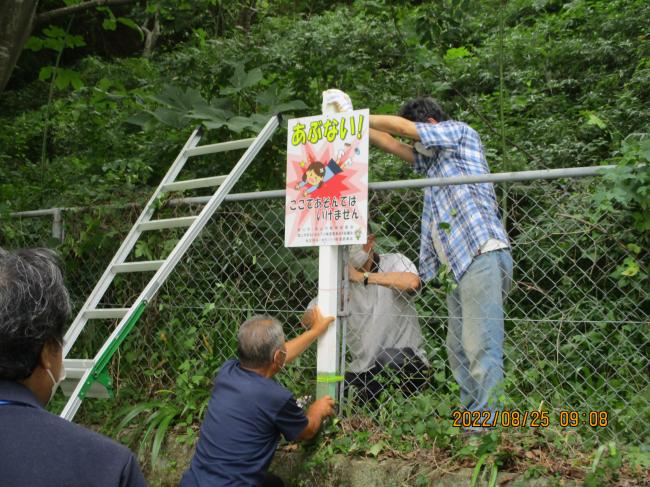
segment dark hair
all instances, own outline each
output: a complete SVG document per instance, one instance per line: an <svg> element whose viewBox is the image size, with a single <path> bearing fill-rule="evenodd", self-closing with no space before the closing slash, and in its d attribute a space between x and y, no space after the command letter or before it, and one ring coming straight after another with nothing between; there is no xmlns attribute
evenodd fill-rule
<svg viewBox="0 0 650 487"><path fill-rule="evenodd" d="M399 110L398 115L414 122L427 122L428 118L432 118L439 122L445 121L450 119L446 112L440 106L437 101L430 97L419 97L405 102Z"/></svg>
<svg viewBox="0 0 650 487"><path fill-rule="evenodd" d="M285 339L282 327L278 320L268 315L256 315L244 322L239 329L237 339L237 351L240 362L244 367L257 368L268 366L273 360L273 356L278 349L282 349Z"/></svg>
<svg viewBox="0 0 650 487"><path fill-rule="evenodd" d="M23 380L32 374L37 365L44 343L62 341L65 326L71 311L69 295L64 283L58 258L54 251L47 249L27 249L10 252L0 249L0 380Z"/></svg>
<svg viewBox="0 0 650 487"><path fill-rule="evenodd" d="M325 165L320 162L316 161L311 163L303 174L302 181L305 182L307 178L307 173L311 171L315 172L319 177L324 178L326 170ZM319 189L322 184L322 179L318 186Z"/></svg>

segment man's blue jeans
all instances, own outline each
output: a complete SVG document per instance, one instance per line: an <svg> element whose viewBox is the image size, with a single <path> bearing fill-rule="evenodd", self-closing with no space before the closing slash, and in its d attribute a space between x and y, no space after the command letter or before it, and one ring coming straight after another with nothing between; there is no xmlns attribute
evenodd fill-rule
<svg viewBox="0 0 650 487"><path fill-rule="evenodd" d="M451 370L460 388L460 397L463 407L470 411L494 411L499 408L498 397L503 376L504 319L503 302L512 282L512 258L508 249L489 252L476 256L460 280L456 289L447 296L449 318L447 340L447 351Z"/></svg>

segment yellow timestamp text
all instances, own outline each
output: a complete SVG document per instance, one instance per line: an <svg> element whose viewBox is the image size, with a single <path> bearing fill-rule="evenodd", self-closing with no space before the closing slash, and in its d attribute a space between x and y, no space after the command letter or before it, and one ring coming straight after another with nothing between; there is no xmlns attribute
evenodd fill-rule
<svg viewBox="0 0 650 487"><path fill-rule="evenodd" d="M465 411L457 410L452 412L452 427L467 428L496 427L513 428L531 427L536 428L546 428L554 424L563 427L576 427L580 426L599 427L607 427L609 423L609 411L560 411L555 424L551 419L551 414L547 411L506 410L500 411Z"/></svg>

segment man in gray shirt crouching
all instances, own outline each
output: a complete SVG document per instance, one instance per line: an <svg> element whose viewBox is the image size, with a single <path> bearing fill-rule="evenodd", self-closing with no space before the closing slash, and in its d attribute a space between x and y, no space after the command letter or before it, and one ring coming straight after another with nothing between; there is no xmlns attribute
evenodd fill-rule
<svg viewBox="0 0 650 487"><path fill-rule="evenodd" d="M393 381L407 396L423 390L428 381L429 365L423 347L423 339L413 299L421 286L417 269L412 261L402 254L396 253L379 254L374 252L375 236L370 234L366 245L351 246L349 261L350 300L349 304L350 312L347 323L346 344L352 360L346 364L345 382L346 390L352 385L357 391L357 396L362 402L374 405L387 384ZM303 320L306 325L312 320L310 311L317 303L313 299Z"/></svg>

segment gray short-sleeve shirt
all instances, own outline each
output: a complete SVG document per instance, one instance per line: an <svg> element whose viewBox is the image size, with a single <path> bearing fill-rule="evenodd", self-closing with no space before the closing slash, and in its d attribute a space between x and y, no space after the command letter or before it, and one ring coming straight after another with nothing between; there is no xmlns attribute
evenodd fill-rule
<svg viewBox="0 0 650 487"><path fill-rule="evenodd" d="M367 371L372 368L379 353L386 348L411 348L428 365L423 348L423 340L416 309L413 303L414 293L402 292L385 286L350 282L350 315L348 319L346 341L352 360L347 364L346 371L358 373ZM379 254L379 265L378 272L408 272L419 275L414 263L404 255L396 253ZM317 303L314 299L309 306L310 308Z"/></svg>

